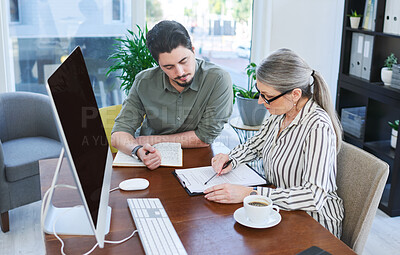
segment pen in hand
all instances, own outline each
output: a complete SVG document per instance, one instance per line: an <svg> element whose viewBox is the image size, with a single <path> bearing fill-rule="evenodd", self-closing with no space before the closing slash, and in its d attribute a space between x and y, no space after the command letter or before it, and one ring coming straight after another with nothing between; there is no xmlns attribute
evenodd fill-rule
<svg viewBox="0 0 400 255"><path fill-rule="evenodd" d="M223 166L220 172L219 173L215 173L211 178L204 183L204 185L205 185L216 176L218 175L219 176L223 170L229 166L232 161L232 159L231 159L227 161Z"/></svg>

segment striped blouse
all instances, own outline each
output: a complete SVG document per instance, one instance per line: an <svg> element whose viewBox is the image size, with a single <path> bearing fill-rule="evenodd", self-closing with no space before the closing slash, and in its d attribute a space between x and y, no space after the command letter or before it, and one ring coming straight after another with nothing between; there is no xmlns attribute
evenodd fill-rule
<svg viewBox="0 0 400 255"><path fill-rule="evenodd" d="M279 129L285 115L271 115L265 122L259 132L245 143L237 146L229 153L234 169L238 164L249 162L262 156L266 179L273 184L276 188L257 187L258 193L270 197L278 207L284 210L304 210L334 235L340 238L342 230L342 220L344 216L344 209L342 201L336 193L336 137L332 123L327 113L314 101L310 99L288 127L284 129L278 137Z"/></svg>

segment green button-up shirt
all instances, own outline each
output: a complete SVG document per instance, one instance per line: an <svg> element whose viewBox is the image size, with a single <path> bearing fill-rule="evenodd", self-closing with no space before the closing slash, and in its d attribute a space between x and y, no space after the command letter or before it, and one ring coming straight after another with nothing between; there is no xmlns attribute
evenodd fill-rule
<svg viewBox="0 0 400 255"><path fill-rule="evenodd" d="M133 85L127 98L124 102L121 112L117 117L112 132L122 131L129 133L134 136L137 129L141 126L139 135L162 135L179 133L194 130L198 138L206 143L211 143L219 135L232 112L232 108L233 96L231 79L229 74L218 66L200 59L196 59L196 71L191 85L187 87L180 93L170 84L168 77L158 66L141 72L136 77Z"/></svg>

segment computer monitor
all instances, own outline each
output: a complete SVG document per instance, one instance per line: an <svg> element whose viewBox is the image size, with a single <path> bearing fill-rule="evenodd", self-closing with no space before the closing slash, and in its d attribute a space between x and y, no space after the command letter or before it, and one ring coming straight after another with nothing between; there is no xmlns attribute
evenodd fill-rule
<svg viewBox="0 0 400 255"><path fill-rule="evenodd" d="M104 236L109 232L111 209L108 205L112 166L112 156L97 105L81 49L77 47L49 78L46 87L49 95L61 140L63 144L66 158L69 163L76 186L84 206L56 208L51 202L54 188L50 192L45 211L44 229L45 233L53 233L53 224L57 234L84 235L95 235L100 247L104 246ZM59 164L54 177L52 187L56 183L59 170L59 166L64 155L60 155Z"/></svg>

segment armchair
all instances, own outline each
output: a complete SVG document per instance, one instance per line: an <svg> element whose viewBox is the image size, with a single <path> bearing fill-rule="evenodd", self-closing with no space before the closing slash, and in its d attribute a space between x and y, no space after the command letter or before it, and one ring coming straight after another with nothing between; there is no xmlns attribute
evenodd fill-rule
<svg viewBox="0 0 400 255"><path fill-rule="evenodd" d="M17 207L37 201L41 199L41 192L38 160L42 159L58 157L61 149L61 145L54 119L49 99L46 95L27 92L13 92L0 94L0 203L1 227L3 232L9 231L9 218L8 211Z"/></svg>

